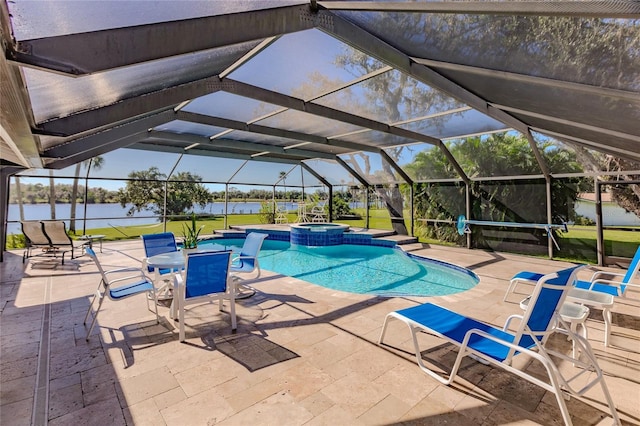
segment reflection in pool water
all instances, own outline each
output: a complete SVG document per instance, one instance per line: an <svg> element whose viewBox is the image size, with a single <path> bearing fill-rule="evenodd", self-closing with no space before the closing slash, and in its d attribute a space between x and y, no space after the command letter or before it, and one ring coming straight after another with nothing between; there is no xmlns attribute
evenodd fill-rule
<svg viewBox="0 0 640 426"><path fill-rule="evenodd" d="M417 296L439 296L457 293L473 288L479 281L478 277L472 272L462 268L437 261L410 256L396 248L359 245L339 245L320 247L291 246L288 242L265 240L259 258L261 268L267 270L296 278L332 289L353 293L392 296L410 295ZM242 246L244 239L216 239L216 244Z"/></svg>

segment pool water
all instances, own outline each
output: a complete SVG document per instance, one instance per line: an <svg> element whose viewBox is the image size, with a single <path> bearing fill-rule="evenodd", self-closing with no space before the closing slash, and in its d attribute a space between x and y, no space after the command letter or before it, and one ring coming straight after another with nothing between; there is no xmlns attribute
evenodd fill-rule
<svg viewBox="0 0 640 426"><path fill-rule="evenodd" d="M341 245L318 247L311 247L292 245L288 242L265 240L259 255L260 268L299 279L328 288L353 293L386 296L441 296L460 292L473 288L479 281L478 277L468 270L436 261L410 256L398 249L385 247L358 245ZM211 241L226 246L234 245L239 247L243 245L244 239L219 239Z"/></svg>

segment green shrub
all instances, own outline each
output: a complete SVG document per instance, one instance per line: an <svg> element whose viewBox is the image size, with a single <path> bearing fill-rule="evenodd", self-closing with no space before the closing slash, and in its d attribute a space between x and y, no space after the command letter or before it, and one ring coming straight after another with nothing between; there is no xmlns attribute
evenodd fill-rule
<svg viewBox="0 0 640 426"><path fill-rule="evenodd" d="M267 201L261 203L260 211L258 212L258 216L261 224L271 224L275 223L275 218L274 205L272 201L265 202Z"/></svg>

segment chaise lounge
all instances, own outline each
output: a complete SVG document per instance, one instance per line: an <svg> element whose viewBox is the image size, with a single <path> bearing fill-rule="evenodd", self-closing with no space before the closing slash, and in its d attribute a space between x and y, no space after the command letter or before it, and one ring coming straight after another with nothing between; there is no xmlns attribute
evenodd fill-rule
<svg viewBox="0 0 640 426"><path fill-rule="evenodd" d="M78 257L74 255L76 249L80 249L83 255L86 243L75 245L73 240L69 236L66 231L66 224L62 221L21 221L22 231L26 239L26 249L23 255L23 264L29 257L40 256L51 256L56 257L61 254L61 262L64 266L64 257L66 253L71 252L71 259ZM41 253L34 254L33 249L41 249Z"/></svg>
<svg viewBox="0 0 640 426"><path fill-rule="evenodd" d="M572 422L565 401L565 393L581 396L599 382L615 423L619 425L620 420L591 346L585 338L573 332L558 313L581 265L543 276L537 282L529 303L523 315L511 315L502 329L476 320L431 303L424 304L389 313L386 317L378 343L382 345L390 320L398 320L406 324L411 331L415 353L419 367L426 373L443 384L450 385L458 373L463 358L467 356L513 373L539 386L555 395L565 423L570 426ZM457 358L449 374L440 374L426 365L423 359L417 336L420 331L437 336L459 347ZM554 332L566 334L579 346L581 356L577 358L547 347L547 338ZM512 366L512 358L518 354L526 355L539 362L547 372L548 382ZM569 361L580 370L568 378L564 376L566 368L561 369L557 360ZM508 329L512 322L518 322L515 333ZM582 387L574 390L575 379Z"/></svg>

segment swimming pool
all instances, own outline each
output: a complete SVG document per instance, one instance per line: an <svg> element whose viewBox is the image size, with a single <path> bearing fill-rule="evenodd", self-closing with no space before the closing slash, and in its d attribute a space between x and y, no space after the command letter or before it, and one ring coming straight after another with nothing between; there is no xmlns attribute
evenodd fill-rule
<svg viewBox="0 0 640 426"><path fill-rule="evenodd" d="M325 287L346 292L387 296L441 296L461 292L472 288L480 281L474 273L465 269L433 260L419 258L408 255L396 248L360 245L339 245L319 247L296 246L284 241L265 240L259 255L260 268L293 277ZM198 246L203 246L208 243L216 244L242 246L244 239L228 239L224 238L202 242Z"/></svg>

